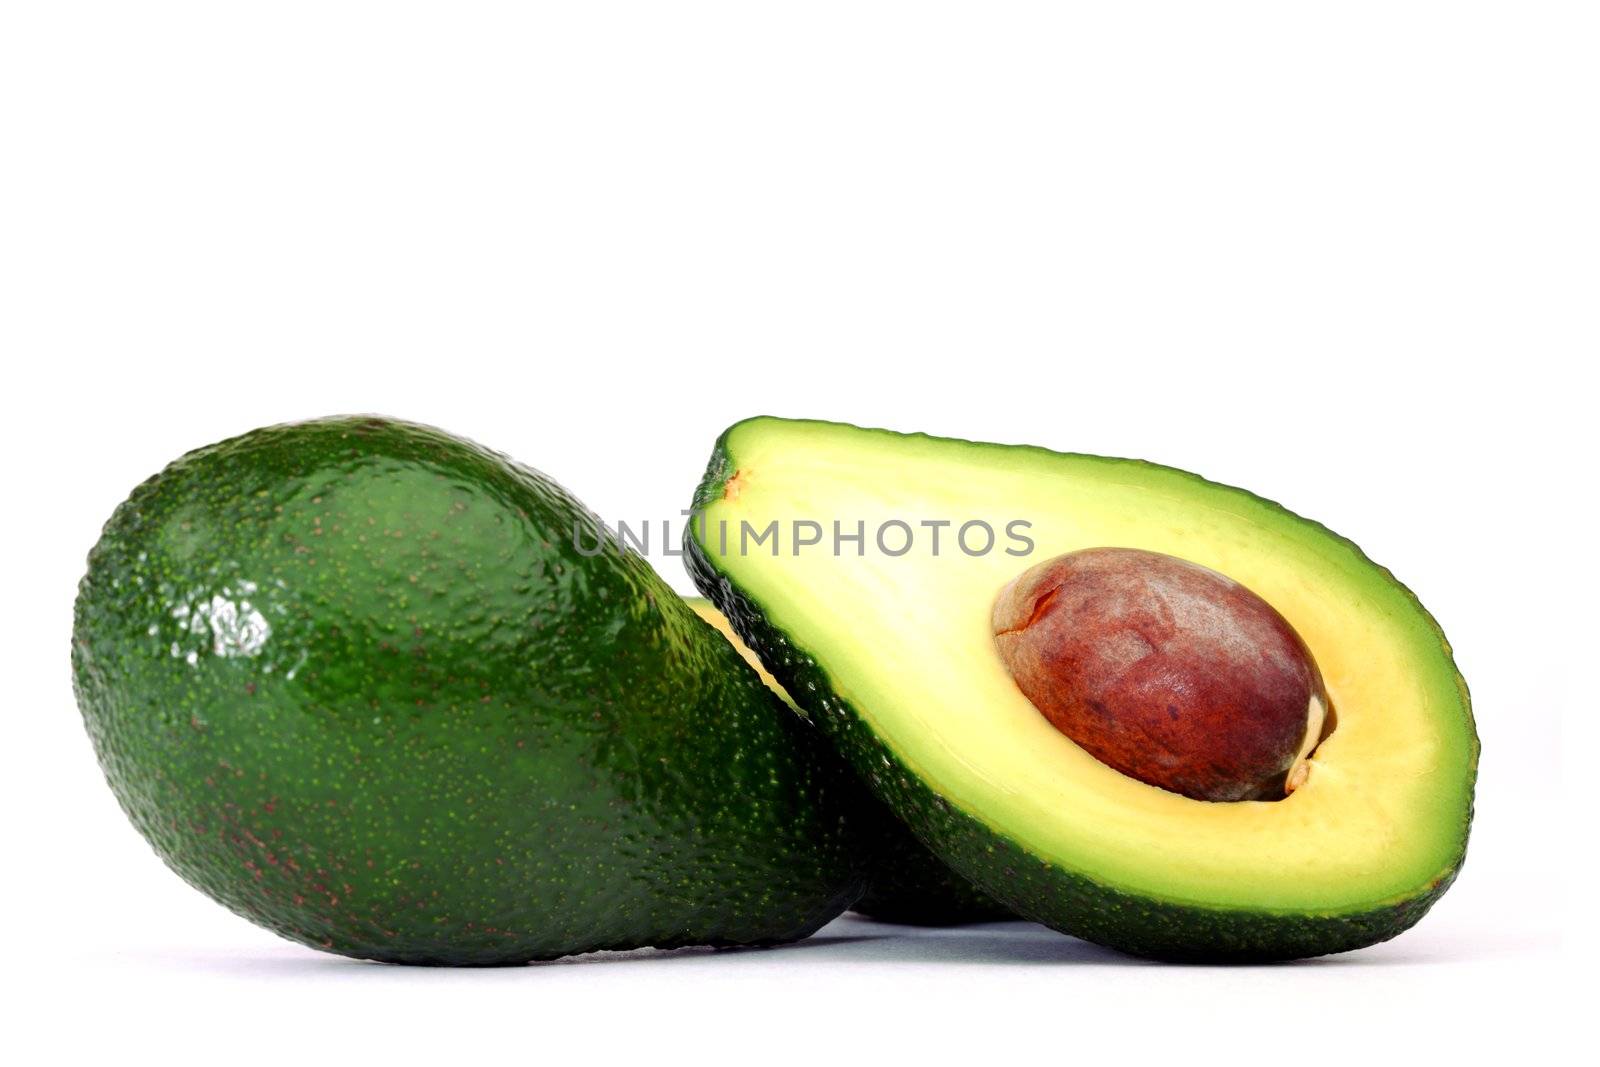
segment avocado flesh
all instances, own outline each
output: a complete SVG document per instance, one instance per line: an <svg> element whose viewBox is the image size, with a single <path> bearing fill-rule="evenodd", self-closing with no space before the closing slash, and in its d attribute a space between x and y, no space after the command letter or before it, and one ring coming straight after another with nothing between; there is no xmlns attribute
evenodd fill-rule
<svg viewBox="0 0 1600 1067"><path fill-rule="evenodd" d="M934 926L948 926L1016 918L1012 912L954 872L926 849L894 816L884 810L860 818L875 823L877 832L870 835L871 872L865 894L851 909L881 922ZM689 605L733 645L774 693L799 714L805 714L737 634L728 621L707 599L688 598ZM867 797L864 802L881 807Z"/></svg>
<svg viewBox="0 0 1600 1067"><path fill-rule="evenodd" d="M1409 591L1342 537L1249 493L1149 463L892 433L834 424L758 418L735 425L721 437L696 500L703 518L688 532L689 563L701 586L884 800L954 869L1021 914L1100 943L1145 955L1189 959L1275 959L1339 951L1382 941L1413 924L1452 881L1465 852L1478 750L1468 698L1441 631ZM1096 545L1134 547L1181 557L1226 574L1262 596L1289 620L1321 667L1338 726L1316 750L1307 782L1282 801L1220 803L1192 800L1128 778L1100 763L1049 725L1011 680L994 648L988 624L995 595L1027 565ZM866 525L867 549L834 555L828 542L793 553L794 520ZM937 557L925 535L898 558L876 552L872 531L892 521L950 521ZM955 529L976 518L999 532L996 550L972 557L952 546ZM741 521L760 531L777 519L780 544L736 551ZM1006 524L1020 518L1034 547L1024 558L1007 554Z"/></svg>
<svg viewBox="0 0 1600 1067"><path fill-rule="evenodd" d="M575 525L594 546L598 521L551 480L438 430L377 418L339 418L264 429L187 455L144 484L113 515L92 554L76 605L73 662L78 702L109 781L128 816L175 872L228 907L289 939L349 956L419 964L507 964L599 949L771 943L804 937L848 907L865 885L860 848L845 814L860 805L859 788L815 731L774 698L751 669L636 555L611 548L591 558L574 548Z"/></svg>

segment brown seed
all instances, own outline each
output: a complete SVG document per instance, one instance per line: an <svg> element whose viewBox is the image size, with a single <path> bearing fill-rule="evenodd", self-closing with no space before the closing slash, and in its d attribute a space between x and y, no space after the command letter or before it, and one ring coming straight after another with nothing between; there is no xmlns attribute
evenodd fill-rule
<svg viewBox="0 0 1600 1067"><path fill-rule="evenodd" d="M1102 762L1141 781L1200 800L1278 799L1304 782L1304 758L1333 724L1322 678L1306 646L1284 618L1256 594L1219 573L1175 557L1133 549L1095 548L1060 556L1031 568L1002 590L992 617L997 649L1020 689L1055 727ZM1288 774L1298 763L1303 771L1291 786Z"/></svg>

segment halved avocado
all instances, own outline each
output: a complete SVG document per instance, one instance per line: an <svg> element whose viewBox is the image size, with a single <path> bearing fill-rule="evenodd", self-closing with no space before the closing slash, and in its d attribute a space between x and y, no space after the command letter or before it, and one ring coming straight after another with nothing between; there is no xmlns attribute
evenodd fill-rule
<svg viewBox="0 0 1600 1067"><path fill-rule="evenodd" d="M851 909L881 922L931 926L947 926L1013 919L1014 914L943 864L886 810L858 814L859 833L871 851L869 882L865 893ZM774 693L803 717L806 713L781 686L713 604L702 598L686 598L686 602L707 622L721 632Z"/></svg>
<svg viewBox="0 0 1600 1067"><path fill-rule="evenodd" d="M1408 590L1349 541L1260 497L1174 469L1136 461L894 433L829 423L758 418L734 425L719 441L696 499L698 518L686 535L687 557L697 581L783 685L835 741L875 792L952 868L1026 917L1127 952L1162 958L1253 960L1295 958L1357 948L1390 938L1416 922L1452 882L1465 856L1478 750L1468 696L1440 628ZM1053 556L1093 546L1124 546L1179 556L1227 575L1266 599L1302 637L1322 672L1338 725L1313 753L1309 776L1293 794L1276 801L1210 802L1190 799L1135 780L1097 761L1049 724L1017 687L995 650L989 621L997 593L1027 567Z"/></svg>

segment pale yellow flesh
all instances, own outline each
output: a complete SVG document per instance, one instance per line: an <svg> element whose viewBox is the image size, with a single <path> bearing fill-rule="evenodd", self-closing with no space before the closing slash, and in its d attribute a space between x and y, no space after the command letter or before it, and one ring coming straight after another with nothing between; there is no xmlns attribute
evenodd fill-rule
<svg viewBox="0 0 1600 1067"><path fill-rule="evenodd" d="M813 657L874 732L936 792L1038 855L1117 887L1180 902L1338 914L1409 895L1448 869L1462 846L1475 746L1463 694L1443 642L1415 600L1347 543L1262 501L1179 473L1142 464L876 433L824 424L756 420L731 430L727 445L738 469L723 497L707 506L703 546L795 645ZM1094 546L1129 546L1183 557L1231 576L1269 601L1303 637L1322 671L1338 728L1314 753L1306 782L1280 802L1206 803L1141 784L1099 763L1052 727L1016 687L994 649L989 619L997 592L1025 568L1057 554ZM911 553L890 559L873 544L873 531L891 518L908 522L918 535ZM1000 535L994 552L966 556L953 544L956 526L982 518ZM866 555L833 555L830 531L834 520L867 525ZM759 530L779 520L779 556L766 545L738 553L741 520ZM1035 548L1026 558L1005 554L1007 523L1026 519ZM793 551L791 523L814 519L827 531L823 544ZM936 559L921 520L950 519ZM730 552L718 551L725 521Z"/></svg>

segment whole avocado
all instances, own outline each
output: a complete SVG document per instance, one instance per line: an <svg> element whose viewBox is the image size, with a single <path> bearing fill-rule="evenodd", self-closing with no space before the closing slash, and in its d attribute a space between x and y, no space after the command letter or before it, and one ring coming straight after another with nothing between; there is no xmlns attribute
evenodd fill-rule
<svg viewBox="0 0 1600 1067"><path fill-rule="evenodd" d="M415 964L503 965L602 949L773 943L805 937L851 904L864 888L861 850L843 813L859 802L851 779L819 740L639 557L604 536L597 519L550 479L467 441L428 427L376 417L341 417L262 429L188 454L139 487L107 523L78 592L72 659L78 704L109 782L128 816L177 874L234 911L294 941L349 956Z"/></svg>

